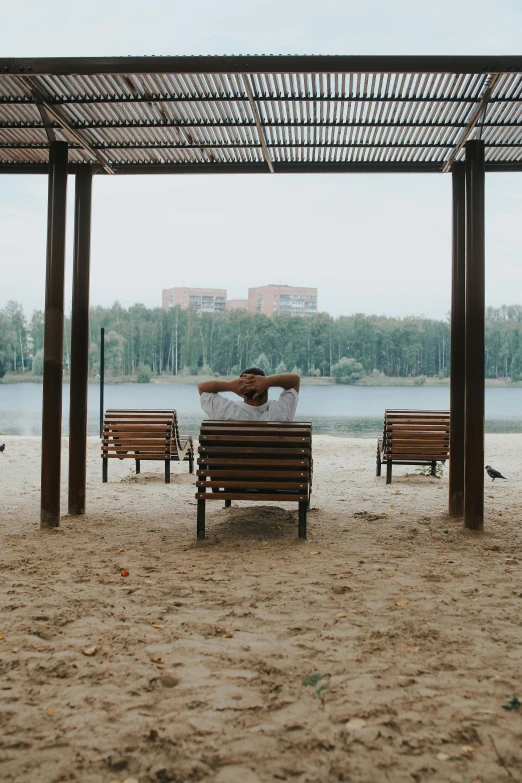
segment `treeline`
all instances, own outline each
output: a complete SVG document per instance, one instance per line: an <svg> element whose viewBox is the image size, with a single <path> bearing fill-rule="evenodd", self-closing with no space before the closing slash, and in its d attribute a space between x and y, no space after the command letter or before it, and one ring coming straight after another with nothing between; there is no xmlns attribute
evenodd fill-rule
<svg viewBox="0 0 522 783"><path fill-rule="evenodd" d="M100 328L105 327L105 349L106 373L115 376L137 376L140 369L154 374L209 374L230 375L251 364L262 364L267 371L297 370L306 375L331 376L341 358L353 358L363 366L365 373L407 377L432 376L447 377L450 365L450 322L419 317L397 318L358 314L333 318L324 312L309 318L272 316L238 310L223 313L198 316L192 311L151 309L139 304L124 309L117 301L111 308L93 307L90 314L89 370L93 376L99 372L100 348ZM20 303L10 302L0 313L0 376L6 373L43 372L44 313L37 311L27 318ZM492 378L508 377L514 380L522 380L522 306L515 305L486 310L486 376ZM65 322L64 370L70 367L70 318Z"/></svg>

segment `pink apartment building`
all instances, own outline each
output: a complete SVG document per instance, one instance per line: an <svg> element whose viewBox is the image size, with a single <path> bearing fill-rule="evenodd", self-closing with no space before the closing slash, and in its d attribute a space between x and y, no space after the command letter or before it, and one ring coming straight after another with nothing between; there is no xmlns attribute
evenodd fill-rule
<svg viewBox="0 0 522 783"><path fill-rule="evenodd" d="M228 300L227 298L226 307L227 310L232 310L236 309L249 310L249 299L234 299Z"/></svg>
<svg viewBox="0 0 522 783"><path fill-rule="evenodd" d="M198 314L207 313L222 313L229 310L240 309L252 312L260 312L270 316L277 314L295 316L305 316L317 314L317 288L294 287L286 285L270 285L249 289L248 299L227 299L227 289L193 288L180 288L162 289L162 307L166 311L175 306L185 310L191 309Z"/></svg>
<svg viewBox="0 0 522 783"><path fill-rule="evenodd" d="M227 295L226 289L188 288L173 288L162 290L162 307L166 312L172 307L179 305L181 309L193 309L197 314L206 313L216 313L225 311Z"/></svg>
<svg viewBox="0 0 522 783"><path fill-rule="evenodd" d="M269 316L276 314L295 316L302 316L315 315L317 311L317 288L294 287L286 285L269 285L256 288L249 288L248 310L252 312L260 312Z"/></svg>

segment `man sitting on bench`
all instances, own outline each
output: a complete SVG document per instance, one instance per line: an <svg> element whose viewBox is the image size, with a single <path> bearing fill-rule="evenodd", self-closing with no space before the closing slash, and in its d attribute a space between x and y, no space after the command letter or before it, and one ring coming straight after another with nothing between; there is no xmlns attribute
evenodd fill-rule
<svg viewBox="0 0 522 783"><path fill-rule="evenodd" d="M300 377L298 373L285 373L269 376L260 368L251 367L244 370L239 378L233 381L208 381L198 384L202 410L213 420L277 421L293 421L299 397ZM277 400L268 400L268 391L269 387L278 387L284 389ZM236 402L221 396L220 392L230 391L242 398L242 402Z"/></svg>

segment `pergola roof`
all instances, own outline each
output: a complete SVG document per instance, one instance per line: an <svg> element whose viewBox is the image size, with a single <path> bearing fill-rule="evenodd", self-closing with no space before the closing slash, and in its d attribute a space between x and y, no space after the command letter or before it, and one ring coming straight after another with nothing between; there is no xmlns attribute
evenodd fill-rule
<svg viewBox="0 0 522 783"><path fill-rule="evenodd" d="M447 172L454 161L464 160L464 143L475 136L485 141L486 170L522 170L522 57L395 57L271 56L0 59L0 173L47 173L50 140L68 141L70 163L98 163L102 173L192 173L382 171Z"/></svg>

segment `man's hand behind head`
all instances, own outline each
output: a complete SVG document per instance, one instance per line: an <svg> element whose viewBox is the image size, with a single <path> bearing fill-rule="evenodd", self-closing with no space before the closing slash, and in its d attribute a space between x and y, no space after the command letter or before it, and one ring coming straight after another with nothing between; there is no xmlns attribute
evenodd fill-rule
<svg viewBox="0 0 522 783"><path fill-rule="evenodd" d="M241 397L243 397L243 393L241 388L241 384L242 378L238 378L230 382L230 388L229 390L234 393Z"/></svg>
<svg viewBox="0 0 522 783"><path fill-rule="evenodd" d="M254 400L258 400L265 395L269 386L269 382L267 377L253 374L249 374L243 375L239 378L239 383L240 395L247 396Z"/></svg>

